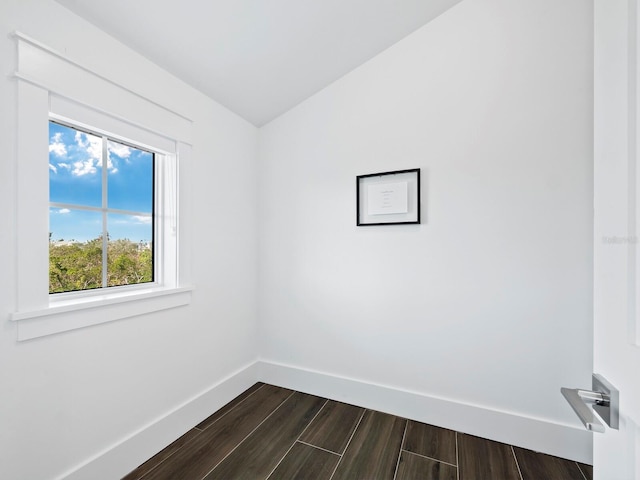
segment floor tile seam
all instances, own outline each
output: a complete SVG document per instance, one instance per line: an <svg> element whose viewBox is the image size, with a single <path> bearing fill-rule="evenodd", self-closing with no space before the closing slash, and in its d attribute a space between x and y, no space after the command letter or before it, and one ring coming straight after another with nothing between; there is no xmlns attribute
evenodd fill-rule
<svg viewBox="0 0 640 480"><path fill-rule="evenodd" d="M267 384L263 384L250 394L231 408L224 414L217 419L207 427L203 429L197 427L193 427L193 430L196 430L201 434L210 427L226 416L226 415L234 410L243 403L265 386ZM182 451L186 444L184 444L158 463L142 476L137 478L137 480L143 480L146 478L161 465L167 460L172 457L176 454ZM188 432L182 435L186 435ZM169 444L166 448L172 444ZM282 402L286 401L286 399Z"/></svg>
<svg viewBox="0 0 640 480"><path fill-rule="evenodd" d="M328 480L332 480L343 459L350 444L361 423L364 416L368 410L364 408L359 419L356 426L351 434L342 454L333 471Z"/></svg>
<svg viewBox="0 0 640 480"><path fill-rule="evenodd" d="M335 454L341 457L346 449L346 444L342 451L342 453L324 448L309 442L304 441L300 440L300 439L305 432L303 432L298 439L298 442L316 448ZM359 419L363 414L366 409L362 407L353 406L358 409L363 411L358 418L353 424L354 432L358 425ZM341 403L334 400L329 400L329 398L321 410L322 411L329 402L332 401L336 403ZM311 425L311 421L309 425Z"/></svg>
<svg viewBox="0 0 640 480"><path fill-rule="evenodd" d="M362 410L362 413L358 416L356 420L351 422L351 427L349 428L353 428L354 433L358 425L360 417L364 415L364 411L366 411L366 408L357 406L355 405L348 404L360 410ZM341 449L342 453L338 452L333 452L341 456L343 455L346 450L347 444L345 444L345 446ZM351 435L348 437L351 438Z"/></svg>
<svg viewBox="0 0 640 480"><path fill-rule="evenodd" d="M171 458L176 454L182 451L183 447L184 449L189 442L182 445L169 455L161 461L159 462L143 475L141 477L137 477L137 480L143 480L146 478L166 461ZM199 432L198 437L203 431L203 430L197 429ZM188 433L188 431L183 434L180 438ZM168 448L170 444L164 448ZM172 442L173 443L176 441Z"/></svg>
<svg viewBox="0 0 640 480"><path fill-rule="evenodd" d="M408 429L408 424L409 420L405 418L405 426L403 432L403 436L401 442L395 469L394 473L393 480L396 480L403 449L405 441L407 429Z"/></svg>
<svg viewBox="0 0 640 480"><path fill-rule="evenodd" d="M325 398L325 401L322 406L309 422L307 424L302 431L292 443L285 453L277 463L271 471L265 478L265 480L268 480L274 472L286 457L295 445L299 440L300 438L308 428L310 424L314 421L327 404L329 400ZM323 397L318 397L321 398Z"/></svg>
<svg viewBox="0 0 640 480"><path fill-rule="evenodd" d="M363 411L360 413L358 418L353 427L353 430L349 436L347 443L345 445L342 450L342 453L338 452L341 457L345 454L348 447L358 428L368 409L367 409L363 407L358 407ZM374 411L372 410L368 410L373 413Z"/></svg>
<svg viewBox="0 0 640 480"><path fill-rule="evenodd" d="M144 480L144 479L149 477L149 475L153 472L169 458L173 456L178 451L182 449L184 447L180 447L177 451L169 455L169 456L153 466L152 468L141 476L135 478L135 480ZM146 463L145 461L142 465Z"/></svg>
<svg viewBox="0 0 640 480"><path fill-rule="evenodd" d="M584 480L588 480L587 479L586 475L582 468L578 462L574 462L578 468L581 474L584 479Z"/></svg>
<svg viewBox="0 0 640 480"><path fill-rule="evenodd" d="M329 399L325 399L325 401L320 409L316 413L311 420L310 420L294 442L294 444L302 437L309 427L315 420L325 408L329 402ZM318 398L322 398L324 397L320 397Z"/></svg>
<svg viewBox="0 0 640 480"><path fill-rule="evenodd" d="M241 445L259 428L287 402L287 401L297 392L293 391L268 415L248 434L226 455L210 470L202 477L202 480L205 480L208 475L210 474L236 450Z"/></svg>
<svg viewBox="0 0 640 480"><path fill-rule="evenodd" d="M522 472L520 468L519 464L513 445L510 445L510 448L512 452L513 457L515 461L516 465L520 478L520 480L524 480L523 477Z"/></svg>
<svg viewBox="0 0 640 480"><path fill-rule="evenodd" d="M459 454L458 437L458 433L459 432L455 431L455 442L456 454L457 474L457 480L460 480L460 461Z"/></svg>
<svg viewBox="0 0 640 480"><path fill-rule="evenodd" d="M231 408L208 426L202 429L198 428L200 431L204 431L208 429L230 413L242 404L252 396L266 386L263 382L263 384L253 392L248 395ZM214 412L212 415L216 413ZM205 419L203 422L207 420ZM198 423L201 424L202 422ZM198 427L193 427L196 428Z"/></svg>
<svg viewBox="0 0 640 480"><path fill-rule="evenodd" d="M322 451L333 454L334 455L340 457L342 457L342 455L338 453L312 444L298 439L296 442Z"/></svg>
<svg viewBox="0 0 640 480"><path fill-rule="evenodd" d="M457 465L432 457L425 455L420 454L404 449L400 451L426 459L440 463L457 468L458 468Z"/></svg>

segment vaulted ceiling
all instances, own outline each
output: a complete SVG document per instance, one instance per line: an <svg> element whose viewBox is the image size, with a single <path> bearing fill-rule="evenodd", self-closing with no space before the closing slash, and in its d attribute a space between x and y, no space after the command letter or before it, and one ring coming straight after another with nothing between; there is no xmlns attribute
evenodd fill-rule
<svg viewBox="0 0 640 480"><path fill-rule="evenodd" d="M257 126L263 125L296 105L438 16L462 0L108 0L56 0L61 4L140 53L157 64Z"/></svg>

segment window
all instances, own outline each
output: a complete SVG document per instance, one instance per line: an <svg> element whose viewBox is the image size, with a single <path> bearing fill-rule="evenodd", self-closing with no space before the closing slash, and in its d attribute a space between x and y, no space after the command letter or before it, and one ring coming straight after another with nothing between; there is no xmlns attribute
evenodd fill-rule
<svg viewBox="0 0 640 480"><path fill-rule="evenodd" d="M155 154L125 142L58 122L49 121L49 294L154 282L154 174Z"/></svg>
<svg viewBox="0 0 640 480"><path fill-rule="evenodd" d="M15 262L16 302L10 319L16 323L17 340L21 341L188 305L191 297L192 194L189 185L191 176L192 120L165 103L168 98L150 98L80 64L39 42L17 32L18 68L14 75L17 80L18 98L16 176L16 239ZM68 264L65 249L80 257L77 264Z"/></svg>

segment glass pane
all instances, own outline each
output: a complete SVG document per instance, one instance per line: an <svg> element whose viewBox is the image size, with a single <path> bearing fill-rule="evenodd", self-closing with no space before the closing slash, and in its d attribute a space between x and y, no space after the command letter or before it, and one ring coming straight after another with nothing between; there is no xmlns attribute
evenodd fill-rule
<svg viewBox="0 0 640 480"><path fill-rule="evenodd" d="M153 212L153 168L154 154L109 140L108 145L108 167L109 171L108 184L108 208L149 213Z"/></svg>
<svg viewBox="0 0 640 480"><path fill-rule="evenodd" d="M102 287L102 215L98 212L69 209L50 208L49 237L49 293L57 293L90 289Z"/></svg>
<svg viewBox="0 0 640 480"><path fill-rule="evenodd" d="M82 132L73 128L49 122L49 161L50 183L50 201L79 205L99 207L102 205L102 160L102 141L100 137Z"/></svg>
<svg viewBox="0 0 640 480"><path fill-rule="evenodd" d="M113 214L108 214L109 240L107 258L108 265L107 270L107 286L114 286L153 282L153 228L152 215L140 216Z"/></svg>

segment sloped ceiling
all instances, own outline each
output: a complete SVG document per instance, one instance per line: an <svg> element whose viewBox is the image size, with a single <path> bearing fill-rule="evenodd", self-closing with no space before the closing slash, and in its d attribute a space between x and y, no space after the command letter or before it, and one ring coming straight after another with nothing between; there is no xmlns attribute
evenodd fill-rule
<svg viewBox="0 0 640 480"><path fill-rule="evenodd" d="M55 0L255 125L262 126L435 18L462 0L107 0Z"/></svg>

